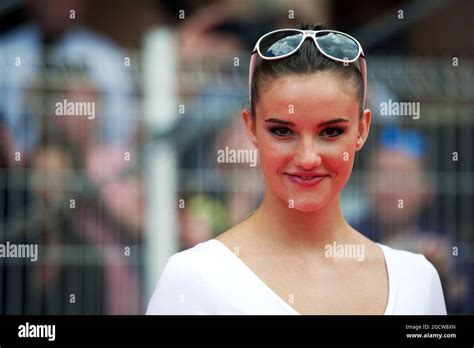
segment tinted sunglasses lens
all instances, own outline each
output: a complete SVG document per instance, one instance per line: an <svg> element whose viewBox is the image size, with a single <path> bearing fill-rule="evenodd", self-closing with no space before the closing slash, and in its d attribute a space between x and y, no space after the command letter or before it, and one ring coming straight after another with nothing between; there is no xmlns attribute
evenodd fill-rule
<svg viewBox="0 0 474 348"><path fill-rule="evenodd" d="M337 59L346 60L352 61L358 58L359 52L359 47L358 43L351 38L345 35L339 33L329 32L320 32L322 33L317 33L316 38L319 46L322 51L327 55Z"/></svg>
<svg viewBox="0 0 474 348"><path fill-rule="evenodd" d="M265 57L269 58L273 57L277 57L285 55L295 50L301 42L303 35L302 33L295 31L287 30L289 31L282 31L271 34L265 37L261 40L259 45L260 53Z"/></svg>

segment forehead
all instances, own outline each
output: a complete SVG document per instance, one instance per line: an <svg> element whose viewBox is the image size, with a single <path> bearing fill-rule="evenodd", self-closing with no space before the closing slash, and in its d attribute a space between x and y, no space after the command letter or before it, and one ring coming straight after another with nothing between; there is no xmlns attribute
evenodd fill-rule
<svg viewBox="0 0 474 348"><path fill-rule="evenodd" d="M319 121L331 118L343 116L350 119L354 116L357 120L359 109L358 102L354 88L350 82L344 83L343 79L332 72L318 72L313 74L303 75L287 75L274 79L263 82L259 100L256 106L258 115L265 117L272 115L287 116L291 116L296 123L299 120L308 120L309 118L315 121Z"/></svg>

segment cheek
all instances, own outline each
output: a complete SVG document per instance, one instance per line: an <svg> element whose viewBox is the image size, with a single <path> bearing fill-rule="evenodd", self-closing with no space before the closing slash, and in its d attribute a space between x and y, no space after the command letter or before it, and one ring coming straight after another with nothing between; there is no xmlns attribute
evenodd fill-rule
<svg viewBox="0 0 474 348"><path fill-rule="evenodd" d="M326 151L321 153L322 160L325 165L336 174L336 179L341 180L347 180L351 173L354 161L355 153L355 145L354 145L348 141L342 141L328 145Z"/></svg>
<svg viewBox="0 0 474 348"><path fill-rule="evenodd" d="M259 150L259 161L263 172L268 179L272 175L274 175L278 172L284 170L284 167L288 165L292 158L294 145L290 142L281 141L277 139L275 139L270 135L266 134L259 138L258 146Z"/></svg>

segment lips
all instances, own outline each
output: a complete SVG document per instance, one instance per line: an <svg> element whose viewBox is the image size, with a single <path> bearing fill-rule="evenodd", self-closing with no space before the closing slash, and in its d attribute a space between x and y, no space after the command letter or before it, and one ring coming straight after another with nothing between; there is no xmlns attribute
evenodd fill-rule
<svg viewBox="0 0 474 348"><path fill-rule="evenodd" d="M325 178L329 176L330 175L319 173L284 173L289 179L291 181L296 184L300 186L307 187L315 186L316 185L323 181Z"/></svg>

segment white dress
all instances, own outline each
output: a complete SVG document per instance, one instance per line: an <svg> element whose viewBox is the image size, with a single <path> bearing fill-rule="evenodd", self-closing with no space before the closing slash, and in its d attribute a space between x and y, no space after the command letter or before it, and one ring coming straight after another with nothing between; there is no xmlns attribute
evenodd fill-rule
<svg viewBox="0 0 474 348"><path fill-rule="evenodd" d="M298 315L299 313L279 296L256 275L243 261L221 242L214 238L178 253L170 257L161 276L155 291L148 304L147 315L192 315L196 314L209 315ZM423 255L395 249L378 243L384 253L389 282L389 296L384 315L445 315L446 310L440 278L435 268Z"/></svg>

